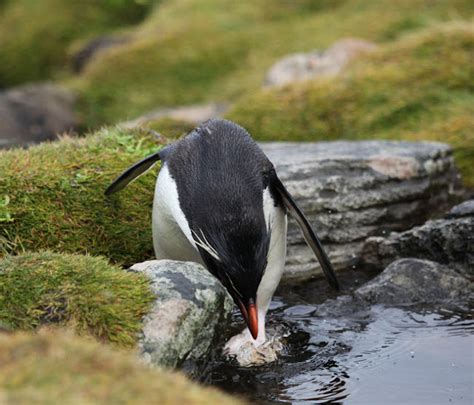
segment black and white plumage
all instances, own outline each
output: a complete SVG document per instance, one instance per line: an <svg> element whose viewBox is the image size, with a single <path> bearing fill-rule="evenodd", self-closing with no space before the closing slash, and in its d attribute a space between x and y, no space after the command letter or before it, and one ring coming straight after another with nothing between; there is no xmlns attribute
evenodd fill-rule
<svg viewBox="0 0 474 405"><path fill-rule="evenodd" d="M212 120L203 124L179 141L168 146L131 167L116 179L106 191L107 195L118 191L147 170L160 159L163 163L157 180L153 208L153 238L155 253L158 259L186 260L201 263L223 284L239 307L249 327L233 342L253 338L256 343L263 343L265 339L265 318L271 299L283 273L286 251L287 211L294 217L302 230L306 241L315 253L331 285L338 289L338 283L331 265L318 239L307 220L279 179L272 164L260 148L243 128L227 120Z"/></svg>

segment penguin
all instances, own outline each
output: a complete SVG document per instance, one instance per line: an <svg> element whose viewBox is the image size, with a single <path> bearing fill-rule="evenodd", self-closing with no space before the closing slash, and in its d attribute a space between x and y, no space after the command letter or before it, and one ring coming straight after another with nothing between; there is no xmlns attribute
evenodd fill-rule
<svg viewBox="0 0 474 405"><path fill-rule="evenodd" d="M237 347L249 340L257 347L265 342L265 318L273 295L282 277L286 255L287 219L288 214L294 218L299 226L307 243L317 258L330 285L339 290L339 284L332 266L322 245L307 219L279 178L273 165L258 145L244 128L228 120L215 119L204 122L180 140L147 157L126 170L112 182L105 192L107 196L119 191L160 161L162 165L156 182L152 216L153 245L157 259L167 259L200 263L222 283L238 307L247 325L243 332L230 340L230 347Z"/></svg>

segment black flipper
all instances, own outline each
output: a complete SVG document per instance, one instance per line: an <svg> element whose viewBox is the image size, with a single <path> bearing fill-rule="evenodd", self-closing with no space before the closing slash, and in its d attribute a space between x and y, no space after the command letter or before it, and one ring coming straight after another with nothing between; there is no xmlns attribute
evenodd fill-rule
<svg viewBox="0 0 474 405"><path fill-rule="evenodd" d="M307 219L281 181L275 173L272 180L273 186L280 196L284 205L293 218L296 220L304 236L306 242L310 246L317 258L329 283L334 289L339 290L339 284L332 266L326 253L323 248L321 243Z"/></svg>
<svg viewBox="0 0 474 405"><path fill-rule="evenodd" d="M155 163L161 159L160 151L153 154L145 158L132 166L126 170L113 181L105 191L105 195L110 195L121 190L127 186L128 184L151 168Z"/></svg>

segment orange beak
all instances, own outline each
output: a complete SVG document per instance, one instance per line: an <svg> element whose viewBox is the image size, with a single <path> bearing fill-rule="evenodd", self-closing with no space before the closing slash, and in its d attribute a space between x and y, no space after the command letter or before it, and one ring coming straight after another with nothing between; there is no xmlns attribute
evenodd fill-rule
<svg viewBox="0 0 474 405"><path fill-rule="evenodd" d="M252 302L250 302L247 311L248 317L247 321L247 325L250 331L253 338L253 339L257 339L258 335L258 318L256 305Z"/></svg>
<svg viewBox="0 0 474 405"><path fill-rule="evenodd" d="M252 336L256 340L258 336L258 316L257 311L256 304L251 301L247 309L242 302L238 300L238 305L240 310Z"/></svg>

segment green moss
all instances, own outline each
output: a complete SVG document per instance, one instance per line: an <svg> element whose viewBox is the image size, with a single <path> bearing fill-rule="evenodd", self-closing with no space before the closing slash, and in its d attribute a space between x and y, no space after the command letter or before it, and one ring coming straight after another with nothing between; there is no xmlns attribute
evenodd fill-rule
<svg viewBox="0 0 474 405"><path fill-rule="evenodd" d="M0 261L0 323L7 325L11 329L29 330L46 324L71 325L78 334L90 334L99 339L127 346L133 345L141 328L141 319L147 312L154 298L147 278L142 275L127 272L115 266L110 265L105 259L83 255L57 254L45 251L38 253L27 253L17 256L8 256Z"/></svg>
<svg viewBox="0 0 474 405"><path fill-rule="evenodd" d="M5 3L0 18L0 84L0 88L15 85L23 82L50 78L54 72L63 69L66 62L68 46L76 39L87 38L139 21L147 11L149 2L132 0L109 0L103 1L87 0L83 1L57 0L16 0Z"/></svg>
<svg viewBox="0 0 474 405"><path fill-rule="evenodd" d="M62 331L50 331L36 335L23 333L7 334L0 334L0 401L4 404L57 404L61 403L72 404L145 404L158 403L162 405L178 405L185 404L194 405L214 404L230 405L243 403L213 389L201 387L177 373L163 370L153 370L140 363L132 354L116 350L93 341L78 338Z"/></svg>
<svg viewBox="0 0 474 405"><path fill-rule="evenodd" d="M251 94L261 87L266 70L279 58L289 53L307 51L316 48L325 48L342 37L355 36L377 41L393 40L402 33L452 19L469 19L474 13L472 2L467 0L444 1L416 0L403 0L395 2L388 0L289 1L273 0L258 1L204 0L174 1L164 3L151 14L135 32L137 40L106 53L90 64L80 80L68 83L82 94L81 108L89 125L111 123L135 117L154 108L210 101L233 100L245 94Z"/></svg>
<svg viewBox="0 0 474 405"><path fill-rule="evenodd" d="M195 125L185 121L178 120L171 118L166 117L151 121L146 123L146 128L156 131L161 134L165 134L167 138L176 139L181 137L189 133L194 129Z"/></svg>
<svg viewBox="0 0 474 405"><path fill-rule="evenodd" d="M121 192L109 198L104 197L104 191L114 178L129 166L159 148L160 144L146 132L132 132L111 128L83 138L65 138L58 142L42 144L26 150L20 149L0 152L0 240L0 256L8 253L13 254L28 250L50 249L57 252L74 253L87 253L106 256L117 263L136 263L152 257L151 213L155 176L151 173L143 176Z"/></svg>
<svg viewBox="0 0 474 405"><path fill-rule="evenodd" d="M281 88L260 91L236 104L228 116L245 127L259 140L290 140L307 141L345 139L369 139L378 138L446 141L453 146L467 185L474 186L472 163L474 159L474 96L472 55L474 50L474 30L471 24L449 24L404 37L352 65L344 74L328 79L319 79Z"/></svg>

